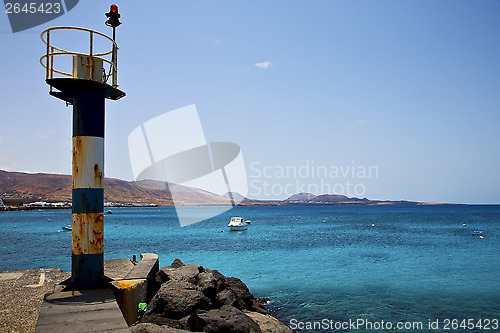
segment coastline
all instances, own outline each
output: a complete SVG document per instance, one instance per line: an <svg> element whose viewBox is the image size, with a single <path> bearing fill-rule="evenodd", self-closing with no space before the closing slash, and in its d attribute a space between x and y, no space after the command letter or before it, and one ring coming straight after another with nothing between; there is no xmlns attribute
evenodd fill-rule
<svg viewBox="0 0 500 333"><path fill-rule="evenodd" d="M249 206L255 207L262 206L279 206L283 207L290 206L454 206L461 205L465 206L469 205L499 205L497 204L471 204L449 203L418 202L396 201L375 201L358 203L360 202L317 202L313 203L301 202L278 202L272 201L268 202L262 201L249 201L234 205L242 207ZM124 204L105 205L105 209L120 208L124 208L173 207L177 206L184 207L214 207L225 206L219 203L208 203L202 204L198 203L175 205L140 204L130 203L122 203ZM71 202L66 205L56 206L10 206L0 207L0 211L30 211L53 210L71 210Z"/></svg>

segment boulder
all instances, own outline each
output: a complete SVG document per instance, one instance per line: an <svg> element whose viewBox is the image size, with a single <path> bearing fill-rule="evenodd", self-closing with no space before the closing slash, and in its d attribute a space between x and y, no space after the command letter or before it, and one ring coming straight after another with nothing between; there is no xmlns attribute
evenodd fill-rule
<svg viewBox="0 0 500 333"><path fill-rule="evenodd" d="M192 331L200 331L214 333L225 333L229 332L236 333L262 333L259 325L248 316L241 311L233 307L225 305L221 309L211 310L207 312L198 312L193 314L188 321L189 326Z"/></svg>
<svg viewBox="0 0 500 333"><path fill-rule="evenodd" d="M143 317L138 321L141 323L149 323L161 326L167 326L172 328L181 329L188 329L187 321L186 321L171 319L165 317L160 314L150 314L148 315Z"/></svg>
<svg viewBox="0 0 500 333"><path fill-rule="evenodd" d="M148 306L149 309L145 316L146 317L151 314L159 314L170 319L181 319L181 318L191 314L197 309L206 310L210 310L212 307L212 302L194 285L184 280L171 280L164 283L150 302Z"/></svg>
<svg viewBox="0 0 500 333"><path fill-rule="evenodd" d="M224 285L224 289L217 294L217 300L220 305L229 305L241 310L246 309L251 310L253 307L253 302L254 298L249 291L247 287L240 279L231 277L229 278L225 278Z"/></svg>
<svg viewBox="0 0 500 333"><path fill-rule="evenodd" d="M253 312L245 312L245 314L251 318L255 322L258 324L263 333L293 333L293 331L288 327L277 319L272 316L268 314L264 314Z"/></svg>
<svg viewBox="0 0 500 333"><path fill-rule="evenodd" d="M158 275L160 275L163 282L170 281L168 280L186 281L192 284L196 284L197 280L197 277L199 273L204 271L202 265L185 265L177 268L173 268L169 266L164 267L159 270Z"/></svg>
<svg viewBox="0 0 500 333"><path fill-rule="evenodd" d="M205 272L210 273L215 277L216 281L216 291L218 292L222 291L225 287L225 281L226 277L216 270L204 269Z"/></svg>
<svg viewBox="0 0 500 333"><path fill-rule="evenodd" d="M176 258L171 265L172 268L178 268L184 266L184 265L180 259Z"/></svg>

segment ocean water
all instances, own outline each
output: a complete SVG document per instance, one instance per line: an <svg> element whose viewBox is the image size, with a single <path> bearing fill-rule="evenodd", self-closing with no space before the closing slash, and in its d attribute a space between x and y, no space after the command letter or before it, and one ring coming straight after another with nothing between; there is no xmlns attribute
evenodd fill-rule
<svg viewBox="0 0 500 333"><path fill-rule="evenodd" d="M153 252L159 254L161 266L169 265L177 257L185 263L195 263L242 279L256 297L267 297L271 300L269 307L283 321L298 332L500 332L500 206L458 206L304 206L238 207L207 221L182 228L178 225L174 208L115 208L105 218L105 259L130 258L135 254ZM24 212L0 212L0 270L9 270L45 267L59 267L66 271L71 269L71 232L62 232L61 227L70 223L70 210L45 210ZM226 227L231 215L253 220L247 231L229 232ZM213 207L191 207L193 216ZM484 238L471 236L474 230L483 230Z"/></svg>

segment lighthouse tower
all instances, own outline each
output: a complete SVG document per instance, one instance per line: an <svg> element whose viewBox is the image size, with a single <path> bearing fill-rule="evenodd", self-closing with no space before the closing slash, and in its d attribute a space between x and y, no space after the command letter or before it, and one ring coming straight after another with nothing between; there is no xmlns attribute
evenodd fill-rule
<svg viewBox="0 0 500 333"><path fill-rule="evenodd" d="M124 92L118 89L117 78L117 45L115 41L115 28L120 25L117 5L112 5L106 23L113 28L113 39L99 32L84 28L72 27L58 27L50 28L42 32L41 37L46 46L46 54L39 60L46 70L46 82L50 87L49 94L73 106L72 165L72 263L70 289L91 289L105 287L107 283L104 274L104 259L103 255L104 241L104 153L105 113L105 99L117 100L125 96ZM88 48L85 52L65 50L63 46L54 44L58 34L88 35ZM61 64L71 63L72 57L72 67L64 68ZM97 49L107 44L109 48L102 50Z"/></svg>

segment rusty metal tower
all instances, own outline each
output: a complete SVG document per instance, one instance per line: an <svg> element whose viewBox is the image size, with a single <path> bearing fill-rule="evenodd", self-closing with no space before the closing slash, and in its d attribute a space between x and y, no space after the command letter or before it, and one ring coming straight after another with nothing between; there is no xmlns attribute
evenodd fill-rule
<svg viewBox="0 0 500 333"><path fill-rule="evenodd" d="M46 71L46 82L50 87L49 94L73 106L72 163L72 265L70 289L90 289L104 287L108 284L104 275L103 241L104 237L104 141L105 117L105 99L117 100L125 96L124 92L118 89L117 78L117 45L114 40L103 34L86 28L70 27L53 27L42 32L41 39L46 45L46 54L39 60ZM74 34L88 34L89 46L88 51L82 52L68 51L53 44L56 35L64 31ZM117 5L112 5L110 12L106 14L113 29L120 24ZM72 57L72 70L61 68L61 64ZM96 44L99 39L99 46L108 44L107 50L98 50Z"/></svg>

